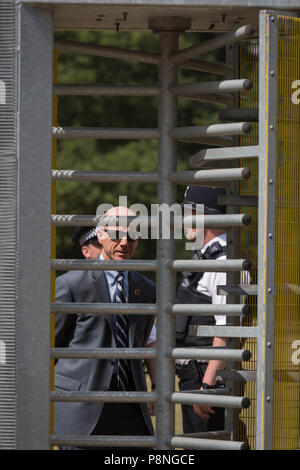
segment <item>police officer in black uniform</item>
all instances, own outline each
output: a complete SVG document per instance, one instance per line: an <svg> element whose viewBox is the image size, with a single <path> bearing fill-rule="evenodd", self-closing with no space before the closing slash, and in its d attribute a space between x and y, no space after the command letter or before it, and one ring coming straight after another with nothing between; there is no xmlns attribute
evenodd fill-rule
<svg viewBox="0 0 300 470"><path fill-rule="evenodd" d="M183 274L182 279L178 289L176 303L200 304L223 304L227 302L225 296L217 296L216 286L226 284L226 273L192 272ZM195 316L177 315L176 320L176 346L181 347L195 347L226 346L225 338L201 337L201 325L226 325L226 316ZM199 389L209 389L224 385L216 382L216 371L225 368L224 361L216 360L212 361L176 360L176 372L179 378L179 389L183 391ZM224 408L211 408L207 406L192 405L182 405L183 433L193 433L220 430L224 429ZM204 214L226 214L226 207L218 205L217 196L226 192L223 188L212 188L204 186L189 186L185 192L183 205L188 205L193 208L193 213L197 215L197 204L204 204ZM221 230L212 230L204 229L204 243L201 250L195 250L192 254L192 259L226 259L226 234ZM195 229L190 229L195 234Z"/></svg>
<svg viewBox="0 0 300 470"><path fill-rule="evenodd" d="M75 229L72 235L72 241L77 244L81 247L81 251L83 255L86 259L97 259L101 252L101 246L98 240L96 229L97 228L88 226L86 227L79 227Z"/></svg>

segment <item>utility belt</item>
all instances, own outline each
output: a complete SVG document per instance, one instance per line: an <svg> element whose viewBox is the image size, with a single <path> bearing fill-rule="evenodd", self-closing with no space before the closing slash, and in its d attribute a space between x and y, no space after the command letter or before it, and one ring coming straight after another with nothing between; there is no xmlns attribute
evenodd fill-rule
<svg viewBox="0 0 300 470"><path fill-rule="evenodd" d="M190 360L186 365L176 364L176 373L179 378L183 380L187 380L192 379L197 383L201 384L203 380L204 372L206 368L208 363L202 362L200 363L199 361L195 360Z"/></svg>
<svg viewBox="0 0 300 470"><path fill-rule="evenodd" d="M204 374L208 364L207 362L200 362L196 360L190 360L186 365L176 364L176 375L182 380L193 380L198 388L200 387L203 381ZM223 381L218 381L214 387L215 388L224 388L225 385Z"/></svg>

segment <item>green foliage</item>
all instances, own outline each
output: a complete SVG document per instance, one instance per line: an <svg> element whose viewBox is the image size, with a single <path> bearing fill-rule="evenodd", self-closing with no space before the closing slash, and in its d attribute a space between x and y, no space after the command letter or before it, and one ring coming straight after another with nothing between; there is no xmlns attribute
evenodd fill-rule
<svg viewBox="0 0 300 470"><path fill-rule="evenodd" d="M134 127L148 128L157 127L157 98L149 97L112 97L60 96L58 100L58 125L64 127ZM132 171L153 172L157 170L157 141L113 141L88 139L84 140L58 140L57 169L70 169L112 171ZM60 51L58 55L58 73L57 82L63 84L156 85L158 81L157 68L150 64L131 62ZM61 214L95 214L97 206L102 203L118 204L119 195L128 195L128 206L134 203L144 203L150 209L151 204L156 204L156 185L136 183L127 184L60 182L56 184L57 200L56 213ZM82 31L60 31L55 34L57 39L68 40L135 50L159 53L159 37L148 32ZM218 121L218 106L212 104L179 99L179 125L206 125ZM59 228L57 230L57 258L81 257L78 247L73 246L71 240L72 228ZM178 147L178 170L188 169L188 160L191 155L204 146L180 143ZM179 76L179 82L207 81L221 78L210 74L186 70L181 70ZM144 259L155 258L156 254L155 241L141 242L137 256ZM207 38L206 34L190 33L180 37L180 48L186 48ZM224 50L203 56L206 60L223 61ZM185 187L178 187L178 202L182 199ZM183 253L182 244L179 244L179 255Z"/></svg>

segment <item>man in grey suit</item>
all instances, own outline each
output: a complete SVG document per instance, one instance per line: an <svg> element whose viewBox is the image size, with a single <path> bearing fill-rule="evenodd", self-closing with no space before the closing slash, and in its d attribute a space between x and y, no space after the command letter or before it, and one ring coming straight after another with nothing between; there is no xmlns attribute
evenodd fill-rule
<svg viewBox="0 0 300 470"><path fill-rule="evenodd" d="M149 409L146 403L137 403L59 402L55 404L55 434L100 435L152 435L153 429ZM58 359L55 368L55 386L57 390L82 391L112 391L121 390L119 378L121 361L89 359ZM67 314L57 314L55 324L55 346L74 348L103 348L116 347L117 341L115 317L111 315ZM56 278L56 302L99 302L103 303L114 302L118 287L117 280L119 273L114 271L91 271L71 271ZM109 233L99 230L98 239L102 247L101 260L129 260L133 255L140 241L130 239L126 227L115 227L116 237L112 238ZM155 283L136 272L125 272L123 281L124 301L135 303L155 303ZM128 315L128 347L146 347L153 325L153 316L143 315ZM130 360L125 390L146 391L146 383L142 360ZM119 216L131 215L126 208L117 207L108 211L106 215ZM148 366L153 383L155 377L152 360Z"/></svg>

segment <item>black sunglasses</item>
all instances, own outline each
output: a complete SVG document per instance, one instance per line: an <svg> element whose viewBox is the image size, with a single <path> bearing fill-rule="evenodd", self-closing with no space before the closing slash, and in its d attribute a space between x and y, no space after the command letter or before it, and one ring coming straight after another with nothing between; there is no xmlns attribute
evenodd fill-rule
<svg viewBox="0 0 300 470"><path fill-rule="evenodd" d="M124 238L125 238L130 242L136 241L139 238L133 238L128 234L130 233L118 230L105 230L105 232L109 237L112 241L119 241Z"/></svg>

